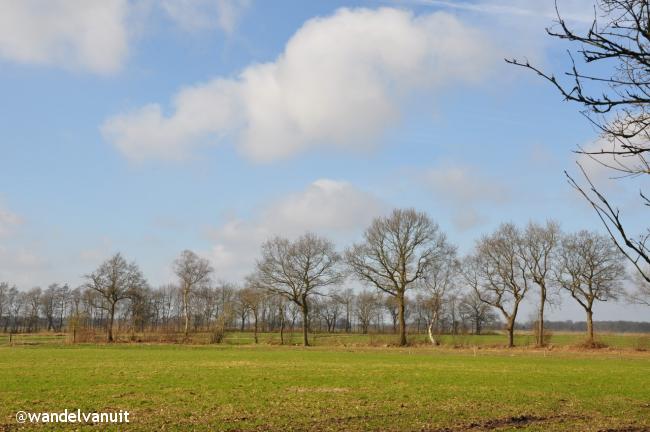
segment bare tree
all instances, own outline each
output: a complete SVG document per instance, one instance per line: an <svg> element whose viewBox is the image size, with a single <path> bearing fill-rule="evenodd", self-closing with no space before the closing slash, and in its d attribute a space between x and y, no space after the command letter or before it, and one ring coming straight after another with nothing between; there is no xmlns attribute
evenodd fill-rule
<svg viewBox="0 0 650 432"><path fill-rule="evenodd" d="M461 298L459 309L460 313L466 317L472 324L474 334L480 335L484 327L497 322L497 315L493 312L493 308L489 305L481 300L476 291L472 290Z"/></svg>
<svg viewBox="0 0 650 432"><path fill-rule="evenodd" d="M601 148L594 151L577 150L610 170L615 178L645 176L650 175L650 73L650 2L643 0L598 0L592 26L585 32L572 30L558 11L556 28L546 30L550 36L576 44L583 64L578 65L570 52L571 69L566 73L567 83L525 61L505 60L510 63L530 69L554 86L565 99L582 105L584 115L600 130L603 140ZM650 282L650 227L638 235L631 234L618 209L593 183L584 169L580 167L588 184L583 187L567 174L570 184L578 190L594 209L619 249L633 264L645 281ZM640 191L640 205L650 208L650 199Z"/></svg>
<svg viewBox="0 0 650 432"><path fill-rule="evenodd" d="M335 331L338 318L339 318L341 311L343 305L337 295L337 289L324 297L323 301L321 303L320 311L319 311L322 318L326 324L328 333L331 333Z"/></svg>
<svg viewBox="0 0 650 432"><path fill-rule="evenodd" d="M414 283L423 277L427 268L442 258L447 248L446 236L441 232L437 224L431 221L427 215L411 209L395 209L389 216L376 218L365 232L363 242L352 246L346 251L345 258L350 268L360 281L376 288L396 298L399 306L398 317L399 317L400 345L406 345L405 293L414 286Z"/></svg>
<svg viewBox="0 0 650 432"><path fill-rule="evenodd" d="M42 291L40 287L35 287L25 293L25 298L28 311L29 315L27 317L27 332L38 331L38 324L39 312L41 307L41 303Z"/></svg>
<svg viewBox="0 0 650 432"><path fill-rule="evenodd" d="M355 303L355 312L363 334L367 334L373 318L375 318L380 307L380 299L376 292L364 290L357 295Z"/></svg>
<svg viewBox="0 0 650 432"><path fill-rule="evenodd" d="M309 311L309 299L315 295L322 295L319 289L338 284L344 278L338 267L340 260L339 254L335 251L333 243L326 239L311 233L307 233L293 242L280 237L276 237L264 243L262 247L262 256L257 265L257 273L255 277L258 283L269 291L283 296L301 308L303 323L303 345L308 347Z"/></svg>
<svg viewBox="0 0 650 432"><path fill-rule="evenodd" d="M494 307L500 311L506 321L506 328L508 335L508 347L514 347L514 329L519 306L530 286L527 276L527 269L526 264L521 254L521 235L518 229L512 224L502 224L492 235L483 237L477 244L474 255L467 258L463 264L463 275L465 280L483 302Z"/></svg>
<svg viewBox="0 0 650 432"><path fill-rule="evenodd" d="M434 336L434 327L438 325L440 318L444 300L446 295L450 293L455 287L455 283L459 272L459 263L456 257L456 248L450 245L446 245L444 249L440 251L439 259L431 263L426 270L423 277L418 283L427 297L424 305L430 309L429 320L427 327L428 336L433 345L439 345Z"/></svg>
<svg viewBox="0 0 650 432"><path fill-rule="evenodd" d="M5 282L0 282L0 325L5 333L8 325L9 317L8 319L9 293L10 287L9 283Z"/></svg>
<svg viewBox="0 0 650 432"><path fill-rule="evenodd" d="M577 233L568 235L563 238L560 253L558 272L556 276L561 288L567 291L580 305L585 310L587 317L587 331L588 343L594 343L593 314L593 306L596 301L606 301L616 299L622 292L622 281L625 276L624 258L608 237L596 233L583 230Z"/></svg>
<svg viewBox="0 0 650 432"><path fill-rule="evenodd" d="M265 291L263 291L262 287L257 284L256 279L250 276L247 280L247 286L241 290L239 298L246 310L248 310L252 313L254 322L254 342L258 344L258 332L259 326L258 326L260 311L265 295Z"/></svg>
<svg viewBox="0 0 650 432"><path fill-rule="evenodd" d="M544 317L545 307L549 300L550 289L553 281L553 272L556 261L556 253L560 238L560 229L558 224L553 221L547 221L545 227L535 223L529 223L523 235L521 244L523 261L527 269L529 276L538 288L540 296L537 320L537 339L536 344L541 347L545 345L544 330Z"/></svg>
<svg viewBox="0 0 650 432"><path fill-rule="evenodd" d="M86 283L86 287L98 294L102 301L95 305L95 306L108 311L107 336L108 342L114 342L113 332L113 328L116 309L118 303L129 298L135 290L140 289L148 285L137 265L133 262L129 263L123 258L121 254L118 253L104 262L92 273L85 275Z"/></svg>
<svg viewBox="0 0 650 432"><path fill-rule="evenodd" d="M174 261L173 268L174 272L179 278L182 295L182 304L184 316L184 334L186 338L189 332L190 310L190 296L195 288L210 283L210 279L213 269L208 260L200 257L190 250L184 250L179 257Z"/></svg>
<svg viewBox="0 0 650 432"><path fill-rule="evenodd" d="M337 290L337 292L331 294L343 307L345 315L345 321L344 325L346 334L352 330L352 319L353 305L355 297L354 291L350 287L342 290Z"/></svg>

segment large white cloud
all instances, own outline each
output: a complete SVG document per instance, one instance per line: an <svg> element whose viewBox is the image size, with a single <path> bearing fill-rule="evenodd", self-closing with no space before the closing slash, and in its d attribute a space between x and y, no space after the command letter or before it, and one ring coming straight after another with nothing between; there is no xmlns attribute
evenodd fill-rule
<svg viewBox="0 0 650 432"><path fill-rule="evenodd" d="M328 236L334 241L341 243L347 240L356 233L360 232L370 223L373 218L384 213L387 208L383 202L373 195L363 191L346 182L327 179L320 179L312 183L304 190L287 196L262 208L255 217L248 219L232 218L211 232L210 238L215 242L208 256L212 259L219 277L231 280L238 280L254 268L255 261L259 254L262 242L276 235L294 238L308 231Z"/></svg>
<svg viewBox="0 0 650 432"><path fill-rule="evenodd" d="M55 65L71 68L87 69L99 73L111 73L119 70L128 51L127 34L125 21L128 13L128 0L4 0L0 7L0 58L21 63Z"/></svg>
<svg viewBox="0 0 650 432"><path fill-rule="evenodd" d="M101 128L105 137L130 159L139 160L150 158L178 159L188 155L195 146L218 141L225 136L232 138L246 155L255 160L264 161L287 157L309 148L324 146L359 148L370 145L385 128L399 120L401 101L410 96L429 97L433 94L423 92L457 84L476 83L486 76L492 62L501 61L486 35L444 12L417 16L407 11L383 7L377 10L359 9L341 9L331 16L309 20L289 40L283 53L273 62L249 65L235 78L218 78L180 90L174 97L169 116L160 104L154 103L108 118Z"/></svg>

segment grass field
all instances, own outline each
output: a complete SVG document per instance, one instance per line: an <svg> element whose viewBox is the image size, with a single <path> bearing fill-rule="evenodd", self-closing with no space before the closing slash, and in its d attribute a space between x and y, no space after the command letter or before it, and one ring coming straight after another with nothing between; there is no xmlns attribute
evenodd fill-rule
<svg viewBox="0 0 650 432"><path fill-rule="evenodd" d="M650 353L631 350L551 351L484 349L340 347L315 347L309 348L270 346L204 346L127 344L104 345L45 344L0 347L0 430L19 429L14 414L20 410L35 412L76 409L88 412L129 410L132 422L126 425L108 427L107 430L350 430L476 431L480 430L591 431L650 431Z"/></svg>

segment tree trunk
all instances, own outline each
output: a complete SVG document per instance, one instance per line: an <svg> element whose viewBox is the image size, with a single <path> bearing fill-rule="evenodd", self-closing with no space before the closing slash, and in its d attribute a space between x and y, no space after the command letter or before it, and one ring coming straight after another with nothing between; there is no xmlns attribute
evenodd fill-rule
<svg viewBox="0 0 650 432"><path fill-rule="evenodd" d="M255 344L258 344L258 317L256 312L254 315L254 338Z"/></svg>
<svg viewBox="0 0 650 432"><path fill-rule="evenodd" d="M114 316L115 312L115 303L112 303L111 306L109 313L110 314L109 318L108 331L108 342L114 342L113 333Z"/></svg>
<svg viewBox="0 0 650 432"><path fill-rule="evenodd" d="M428 335L431 342L434 346L440 345L439 344L439 342L434 338L433 331L433 326L434 322L433 320L429 323L428 328Z"/></svg>
<svg viewBox="0 0 650 432"><path fill-rule="evenodd" d="M587 338L588 343L593 344L594 340L593 318L593 312L590 308L587 311Z"/></svg>
<svg viewBox="0 0 650 432"><path fill-rule="evenodd" d="M281 345L285 344L284 343L284 333L285 321L283 317L281 318L280 327L280 333Z"/></svg>
<svg viewBox="0 0 650 432"><path fill-rule="evenodd" d="M515 346L514 341L514 319L510 318L507 323L508 341L508 347L511 348Z"/></svg>
<svg viewBox="0 0 650 432"><path fill-rule="evenodd" d="M302 312L302 318L303 342L303 346L309 346L308 335L309 324L308 317L308 313L309 311L307 301L305 295L302 298L302 303L300 304Z"/></svg>
<svg viewBox="0 0 650 432"><path fill-rule="evenodd" d="M397 295L398 305L398 311L399 325L400 339L399 346L406 346L407 344L406 332L405 313L405 308L404 293L402 292Z"/></svg>
<svg viewBox="0 0 650 432"><path fill-rule="evenodd" d="M184 288L183 292L183 296L184 318L185 319L184 326L184 335L186 339L189 333L189 303L188 299L189 295L189 289L185 288Z"/></svg>
<svg viewBox="0 0 650 432"><path fill-rule="evenodd" d="M545 346L544 329L544 312L546 297L545 289L542 289L541 294L540 305L538 318L537 347L541 347Z"/></svg>

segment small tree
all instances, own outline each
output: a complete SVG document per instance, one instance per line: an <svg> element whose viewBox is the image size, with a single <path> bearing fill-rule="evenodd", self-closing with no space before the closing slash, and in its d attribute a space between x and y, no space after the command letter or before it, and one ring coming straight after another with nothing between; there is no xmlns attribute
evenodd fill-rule
<svg viewBox="0 0 650 432"><path fill-rule="evenodd" d="M85 275L86 282L86 286L98 295L101 301L93 306L106 310L108 312L107 335L108 342L114 342L113 330L116 307L121 301L129 299L134 292L147 286L147 283L137 265L134 262L128 263L119 252L103 263L92 273Z"/></svg>
<svg viewBox="0 0 650 432"><path fill-rule="evenodd" d="M252 313L254 322L254 340L256 345L258 342L258 332L259 326L258 326L260 310L262 306L262 303L265 297L265 293L260 286L256 285L254 278L248 278L248 285L240 291L240 302L242 302L244 308Z"/></svg>
<svg viewBox="0 0 650 432"><path fill-rule="evenodd" d="M461 298L461 301L459 307L460 313L470 321L473 328L473 334L480 335L485 326L497 322L498 318L494 312L492 307L481 300L476 291L472 290Z"/></svg>
<svg viewBox="0 0 650 432"><path fill-rule="evenodd" d="M396 298L398 305L399 333L399 344L403 346L407 344L406 334L405 301L406 291L414 287L414 283L423 277L427 268L443 258L448 248L446 237L435 223L431 221L427 215L411 209L395 209L389 216L376 218L364 233L363 242L354 245L347 250L345 256L347 264L360 281Z"/></svg>
<svg viewBox="0 0 650 432"><path fill-rule="evenodd" d="M273 238L262 245L262 256L257 265L257 271L254 277L257 283L270 292L283 296L298 306L302 312L303 338L303 345L308 347L309 314L310 298L315 295L322 295L320 290L326 287L338 284L344 278L338 268L340 260L340 256L334 249L333 243L326 239L311 233L307 233L293 242L280 237Z"/></svg>
<svg viewBox="0 0 650 432"><path fill-rule="evenodd" d="M190 296L195 288L210 282L210 277L213 270L208 260L200 257L190 250L186 250L181 253L180 257L175 260L173 266L174 273L178 276L182 295L182 303L184 319L184 336L187 337L189 332L190 310Z"/></svg>
<svg viewBox="0 0 650 432"><path fill-rule="evenodd" d="M357 318L363 334L367 334L372 321L376 316L380 306L380 299L376 292L364 290L357 295L355 303L355 310Z"/></svg>
<svg viewBox="0 0 650 432"><path fill-rule="evenodd" d="M622 293L621 283L625 275L624 257L609 238L596 233L583 230L577 233L568 235L563 238L560 251L560 263L556 277L561 288L568 292L586 312L587 324L587 342L592 345L594 341L593 316L593 307L595 302L613 300Z"/></svg>

